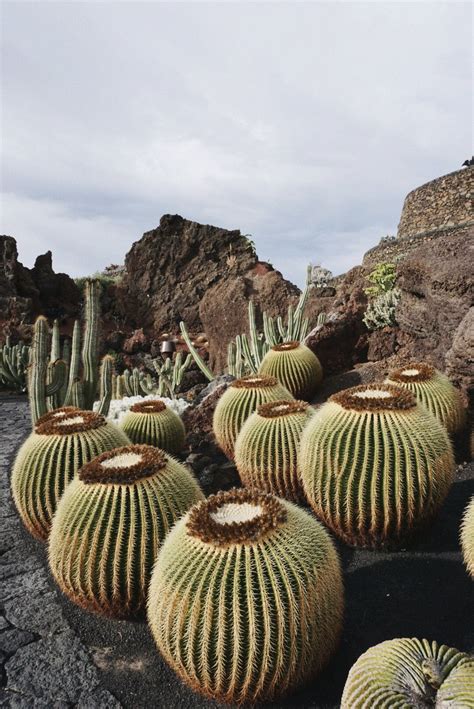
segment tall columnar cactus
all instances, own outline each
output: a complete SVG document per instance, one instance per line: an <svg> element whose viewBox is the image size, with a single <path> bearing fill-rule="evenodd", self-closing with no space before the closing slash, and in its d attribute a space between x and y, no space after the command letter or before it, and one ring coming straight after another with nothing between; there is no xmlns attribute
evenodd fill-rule
<svg viewBox="0 0 474 709"><path fill-rule="evenodd" d="M146 400L133 405L122 420L121 427L133 443L142 443L158 447L170 453L178 453L183 449L185 438L185 427L180 417L160 400Z"/></svg>
<svg viewBox="0 0 474 709"><path fill-rule="evenodd" d="M474 578L474 497L473 495L465 511L461 527L461 544L464 560L469 574Z"/></svg>
<svg viewBox="0 0 474 709"><path fill-rule="evenodd" d="M434 641L421 640L414 638L401 638L385 641L372 647L361 655L350 671L345 685L341 702L341 709L368 709L374 707L400 708L433 707L459 709L474 709L474 658L456 649L441 645Z"/></svg>
<svg viewBox="0 0 474 709"><path fill-rule="evenodd" d="M27 384L27 369L29 361L30 352L30 348L22 343L12 345L10 337L7 337L4 345L0 349L0 385L14 388L21 391L25 391Z"/></svg>
<svg viewBox="0 0 474 709"><path fill-rule="evenodd" d="M66 364L61 360L51 362L48 360L49 330L47 319L40 315L35 323L30 362L28 387L31 415L33 424L48 411L47 398L53 396L59 392L63 386L66 375Z"/></svg>
<svg viewBox="0 0 474 709"><path fill-rule="evenodd" d="M242 482L245 486L263 490L297 502L305 499L298 474L297 459L302 432L315 411L305 402L281 400L260 405L244 424L237 438L235 449L235 461Z"/></svg>
<svg viewBox="0 0 474 709"><path fill-rule="evenodd" d="M99 366L99 335L101 283L97 280L87 280L85 284L85 301L84 330L82 351L83 373L83 384L84 406L88 409L92 409L95 399L97 389Z"/></svg>
<svg viewBox="0 0 474 709"><path fill-rule="evenodd" d="M460 394L447 377L426 362L409 364L402 368L392 370L389 374L387 382L393 384L404 387L411 391L415 396L443 425L450 433L454 433L464 426L466 419L466 411L462 403Z"/></svg>
<svg viewBox="0 0 474 709"><path fill-rule="evenodd" d="M324 528L309 514L295 505L264 493L242 489L219 493L196 505L173 528L160 551L151 579L148 602L148 620L157 645L166 660L182 679L194 689L210 697L234 704L264 700L283 694L303 683L319 672L336 648L341 627L343 604L343 590L339 561L333 544Z"/></svg>
<svg viewBox="0 0 474 709"><path fill-rule="evenodd" d="M41 540L45 540L49 533L51 521L62 493L82 465L104 451L126 444L130 441L123 432L98 414L69 407L45 413L37 422L33 431L20 448L14 464L11 482L14 502L25 526L32 535Z"/></svg>
<svg viewBox="0 0 474 709"><path fill-rule="evenodd" d="M213 431L219 446L229 458L233 458L235 444L237 436L248 417L256 410L258 405L280 399L293 400L293 396L273 377L254 375L250 375L234 381L230 385L220 398L216 407L213 418Z"/></svg>
<svg viewBox="0 0 474 709"><path fill-rule="evenodd" d="M310 401L322 380L322 367L316 355L305 345L296 341L275 345L266 354L259 368L259 374L276 377L296 398Z"/></svg>
<svg viewBox="0 0 474 709"><path fill-rule="evenodd" d="M356 386L333 395L316 413L303 433L299 460L300 472L306 496L317 515L346 543L358 546L397 546L431 518L442 504L453 480L454 462L452 448L446 431L439 422L408 390L387 383Z"/></svg>
<svg viewBox="0 0 474 709"><path fill-rule="evenodd" d="M204 499L199 486L185 467L159 449L143 445L131 445L102 454L81 468L77 476L64 493L53 521L49 549L50 568L55 579L61 589L73 602L90 611L113 617L124 618L139 615L144 611L148 585L158 550L170 528L195 502Z"/></svg>

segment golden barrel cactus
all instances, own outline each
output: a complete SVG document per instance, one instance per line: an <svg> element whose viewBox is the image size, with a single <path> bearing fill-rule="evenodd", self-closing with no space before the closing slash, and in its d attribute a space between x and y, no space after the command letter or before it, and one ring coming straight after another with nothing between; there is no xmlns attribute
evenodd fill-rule
<svg viewBox="0 0 474 709"><path fill-rule="evenodd" d="M144 445L130 445L103 453L81 468L77 477L68 487L58 507L52 526L49 547L50 568L59 587L70 600L87 610L112 617L127 618L142 614L145 608L147 587L158 550L170 528L195 503L204 497L197 483L187 469L177 461L159 449Z"/></svg>
<svg viewBox="0 0 474 709"><path fill-rule="evenodd" d="M167 662L189 686L203 694L221 701L237 704L269 699L285 693L310 679L324 666L336 648L341 628L343 605L343 587L338 557L328 533L310 514L293 504L262 492L243 489L221 492L196 505L173 528L159 553L150 584L148 603L148 620L157 645Z"/></svg>
<svg viewBox="0 0 474 709"><path fill-rule="evenodd" d="M474 497L473 495L465 511L461 527L461 544L464 560L469 574L474 578Z"/></svg>
<svg viewBox="0 0 474 709"><path fill-rule="evenodd" d="M129 439L122 431L99 414L70 407L64 407L47 413L38 419L33 431L20 448L13 467L11 482L13 499L23 522L29 532L39 540L46 540L50 530L52 519L63 491L82 465L88 462L100 453L129 443Z"/></svg>
<svg viewBox="0 0 474 709"><path fill-rule="evenodd" d="M250 375L233 381L218 401L213 417L213 431L218 444L227 456L232 459L234 455L235 444L238 434L246 420L257 408L261 404L281 399L293 400L291 393L280 384L275 377L255 375Z"/></svg>
<svg viewBox="0 0 474 709"><path fill-rule="evenodd" d="M242 483L247 487L253 487L297 502L305 500L298 474L297 460L301 436L304 429L314 412L307 402L279 400L260 405L244 424L237 438L235 449L235 461Z"/></svg>
<svg viewBox="0 0 474 709"><path fill-rule="evenodd" d="M377 707L408 709L419 707L439 707L439 709L474 709L474 658L453 648L433 642L411 638L400 638L386 641L372 647L361 655L350 671L345 685L341 702L341 709L371 709Z"/></svg>
<svg viewBox="0 0 474 709"><path fill-rule="evenodd" d="M465 425L466 419L466 411L463 405L459 391L455 388L446 375L437 370L431 365L424 362L409 364L402 368L396 369L391 371L386 381L389 383L404 387L412 392L418 401L424 405L442 424L450 434L455 433Z"/></svg>
<svg viewBox="0 0 474 709"><path fill-rule="evenodd" d="M160 400L144 400L133 405L122 420L121 426L128 437L133 443L151 445L162 449L170 453L178 453L183 449L185 438L185 427L180 417Z"/></svg>
<svg viewBox="0 0 474 709"><path fill-rule="evenodd" d="M279 344L274 346L268 351L263 359L259 368L259 374L276 377L280 383L288 389L295 398L310 401L322 380L323 374L322 368L318 358L307 346L297 341L292 341Z"/></svg>
<svg viewBox="0 0 474 709"><path fill-rule="evenodd" d="M397 547L435 514L445 498L453 480L455 468L452 447L445 429L427 409L418 403L412 393L402 387L381 383L356 386L333 395L316 413L303 433L299 459L300 473L306 497L317 515L343 540L350 545L374 547L383 546Z"/></svg>

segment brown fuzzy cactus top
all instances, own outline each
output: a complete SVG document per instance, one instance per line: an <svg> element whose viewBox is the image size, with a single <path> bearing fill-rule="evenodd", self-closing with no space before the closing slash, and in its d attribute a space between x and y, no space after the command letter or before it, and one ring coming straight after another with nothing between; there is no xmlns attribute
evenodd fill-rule
<svg viewBox="0 0 474 709"><path fill-rule="evenodd" d="M89 431L103 426L107 423L105 417L100 414L87 410L83 410L73 407L64 407L47 413L38 420L35 426L35 433L42 435L67 435Z"/></svg>
<svg viewBox="0 0 474 709"><path fill-rule="evenodd" d="M145 400L147 401L138 402L134 404L130 407L130 411L136 413L149 414L153 414L163 412L167 408L163 401L157 400Z"/></svg>
<svg viewBox="0 0 474 709"><path fill-rule="evenodd" d="M434 375L436 371L433 366L425 362L418 362L414 363L410 363L403 367L393 370L389 372L389 380L407 383L412 383L430 380Z"/></svg>
<svg viewBox="0 0 474 709"><path fill-rule="evenodd" d="M286 342L275 345L271 348L274 351L280 352L289 351L295 349L299 347L301 343L298 341L288 341L290 342Z"/></svg>
<svg viewBox="0 0 474 709"><path fill-rule="evenodd" d="M35 425L37 426L51 420L56 420L63 419L67 415L74 411L78 411L81 410L74 406L65 406L49 411L42 416L37 420Z"/></svg>
<svg viewBox="0 0 474 709"><path fill-rule="evenodd" d="M277 386L278 382L276 378L271 376L261 376L256 374L254 375L248 375L236 380L231 382L230 386L234 388L261 388Z"/></svg>
<svg viewBox="0 0 474 709"><path fill-rule="evenodd" d="M119 484L130 485L142 479L153 476L166 466L167 458L162 450L149 445L130 445L104 452L82 467L78 473L79 480L87 484Z"/></svg>
<svg viewBox="0 0 474 709"><path fill-rule="evenodd" d="M304 413L308 410L309 406L307 402L299 400L290 401L286 400L276 400L278 401L269 402L262 404L257 407L257 411L258 415L264 418L274 418L299 413Z"/></svg>
<svg viewBox="0 0 474 709"><path fill-rule="evenodd" d="M389 410L397 410L399 411L412 409L417 405L415 397L410 391L394 385L383 383L372 383L374 384L359 385L339 392L331 396L328 400L336 403L349 410L353 410L361 412L381 412Z"/></svg>

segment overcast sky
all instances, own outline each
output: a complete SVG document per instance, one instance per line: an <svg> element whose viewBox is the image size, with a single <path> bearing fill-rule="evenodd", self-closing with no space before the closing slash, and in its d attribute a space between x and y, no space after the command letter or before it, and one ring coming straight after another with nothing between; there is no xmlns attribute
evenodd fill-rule
<svg viewBox="0 0 474 709"><path fill-rule="evenodd" d="M123 260L132 243L169 213L251 234L261 259L269 260L288 278L301 285L308 260L339 273L360 262L363 253L387 233L395 233L405 194L425 181L454 170L472 153L472 12L470 2L442 2L171 2L3 2L1 83L2 117L2 204L0 232L16 236L21 260L30 267L37 254L52 249L54 269L81 276Z"/></svg>

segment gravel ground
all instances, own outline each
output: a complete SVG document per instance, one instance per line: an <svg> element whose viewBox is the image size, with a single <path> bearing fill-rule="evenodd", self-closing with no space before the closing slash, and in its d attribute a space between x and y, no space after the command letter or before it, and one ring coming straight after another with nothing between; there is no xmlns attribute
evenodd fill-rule
<svg viewBox="0 0 474 709"><path fill-rule="evenodd" d="M218 707L187 690L167 667L156 651L146 624L107 620L86 614L57 593L48 573L44 548L24 531L11 503L8 482L12 456L29 429L28 411L25 399L0 398L1 529L0 604L0 655L4 667L0 695L0 707L79 707L169 708ZM344 629L339 650L324 673L312 684L284 701L266 706L308 709L332 709L338 707L347 672L357 657L371 645L393 637L414 636L437 640L465 651L474 652L474 605L473 586L463 566L458 541L458 530L462 512L474 490L474 463L458 467L456 482L434 526L408 550L392 553L352 550L338 544L345 574L346 612Z"/></svg>

